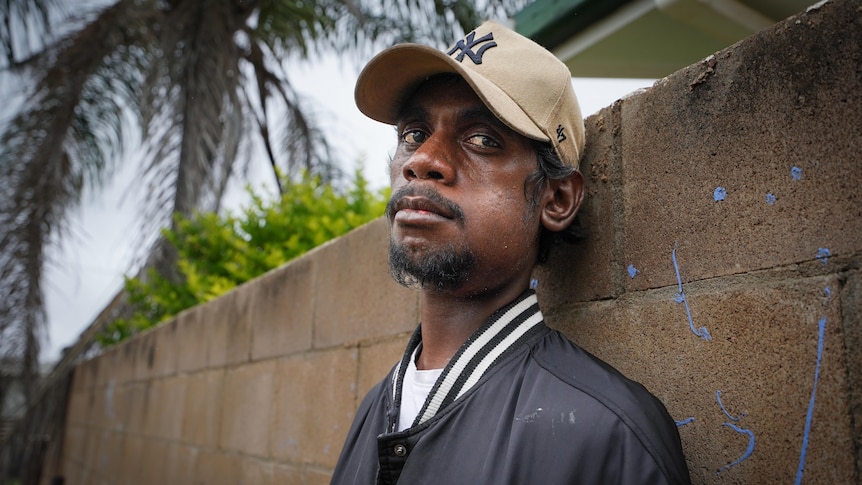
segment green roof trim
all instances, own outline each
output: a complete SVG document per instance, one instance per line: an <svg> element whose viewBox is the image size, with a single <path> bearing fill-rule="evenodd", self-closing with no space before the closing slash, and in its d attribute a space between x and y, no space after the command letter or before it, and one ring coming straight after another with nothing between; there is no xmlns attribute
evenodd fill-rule
<svg viewBox="0 0 862 485"><path fill-rule="evenodd" d="M538 0L518 12L515 16L515 30L522 35L532 39L547 49L553 49L562 43L631 0Z"/></svg>

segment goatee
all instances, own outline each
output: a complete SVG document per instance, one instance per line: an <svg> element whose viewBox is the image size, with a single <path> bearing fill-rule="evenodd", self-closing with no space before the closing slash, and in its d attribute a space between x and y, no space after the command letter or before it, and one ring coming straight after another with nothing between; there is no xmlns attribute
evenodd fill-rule
<svg viewBox="0 0 862 485"><path fill-rule="evenodd" d="M390 239L389 258L390 272L393 278L400 284L408 288L419 289L453 290L458 288L468 281L470 272L475 264L475 255L467 248L457 248L451 243L441 250L421 255L411 254L405 248Z"/></svg>

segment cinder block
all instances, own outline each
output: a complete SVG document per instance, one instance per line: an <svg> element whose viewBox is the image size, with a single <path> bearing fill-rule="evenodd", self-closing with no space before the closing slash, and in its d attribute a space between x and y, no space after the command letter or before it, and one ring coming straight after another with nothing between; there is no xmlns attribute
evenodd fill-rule
<svg viewBox="0 0 862 485"><path fill-rule="evenodd" d="M253 360L285 355L311 348L313 309L313 300L312 295L314 258L300 258L257 279L252 283L253 289L249 295L250 299L249 309L252 328L252 347L251 352Z"/></svg>
<svg viewBox="0 0 862 485"><path fill-rule="evenodd" d="M537 293L543 310L575 302L606 298L615 294L615 278L619 281L623 270L622 263L615 254L619 249L615 239L618 221L617 213L622 207L619 195L621 191L620 160L618 143L620 116L619 103L600 111L585 121L587 141L580 167L585 182L585 197L579 215L581 225L587 233L587 239L581 244L575 245L566 243L558 244L552 248L547 262L536 267L533 278L538 282Z"/></svg>
<svg viewBox="0 0 862 485"><path fill-rule="evenodd" d="M226 371L222 399L222 407L219 445L226 450L232 450L255 456L263 457L267 456L267 447L269 442L270 430L273 426L272 410L274 398L274 376L276 367L274 360L243 365Z"/></svg>
<svg viewBox="0 0 862 485"><path fill-rule="evenodd" d="M180 439L184 420L186 386L189 378L185 376L173 376L154 380L150 392L147 409L145 411L146 434L160 439L174 441Z"/></svg>
<svg viewBox="0 0 862 485"><path fill-rule="evenodd" d="M825 322L820 372L805 465L806 477L821 483L852 483L854 463L847 392L838 278L819 277L802 280L785 280L790 271L697 283L683 286L695 329L706 328L712 339L708 341L692 333L684 304L675 302L671 288L628 295L613 302L594 302L553 315L552 324L562 329L578 344L644 385L665 404L674 420L695 419L679 428L694 482L714 482L716 473L742 456L748 444L748 437L723 424L729 422L754 434L757 451L741 463L720 473L736 483L790 483L796 474L818 358L819 321ZM736 421L725 415L716 394L720 391L721 404ZM826 297L825 288L832 288L831 297Z"/></svg>
<svg viewBox="0 0 862 485"><path fill-rule="evenodd" d="M197 461L197 450L194 448L175 443L167 443L163 445L167 451L164 464L162 466L164 469L164 480L160 483L171 484L189 484L194 483L195 466Z"/></svg>
<svg viewBox="0 0 862 485"><path fill-rule="evenodd" d="M90 413L94 405L95 391L91 389L70 393L69 401L67 407L68 410L67 419L69 423L84 425L90 423Z"/></svg>
<svg viewBox="0 0 862 485"><path fill-rule="evenodd" d="M195 475L194 484L207 485L234 485L238 483L240 474L238 456L231 454L222 452L206 450L201 450L198 456L195 471Z"/></svg>
<svg viewBox="0 0 862 485"><path fill-rule="evenodd" d="M239 483L247 484L272 485L279 483L274 481L273 470L273 463L271 462L255 458L243 457L240 462L240 473Z"/></svg>
<svg viewBox="0 0 862 485"><path fill-rule="evenodd" d="M357 368L357 353L355 349L339 348L339 349L289 357L279 361L277 371L277 389L274 424L270 443L271 455L280 460L298 463L308 463L334 467L345 436L355 413L353 396L356 392Z"/></svg>
<svg viewBox="0 0 862 485"><path fill-rule="evenodd" d="M831 2L821 8L782 23L668 77L648 91L622 102L622 133L625 263L635 265L642 273L626 283L629 289L653 288L677 283L670 262L672 248L677 246L685 261L680 263L686 282L816 259L821 247L835 255L856 253L862 248L862 178L860 150L862 92L858 67L862 49L862 35L854 2Z"/></svg>
<svg viewBox="0 0 862 485"><path fill-rule="evenodd" d="M63 464L62 472L66 483L73 484L82 484L87 483L82 480L83 466L79 463L73 462L66 460Z"/></svg>
<svg viewBox="0 0 862 485"><path fill-rule="evenodd" d="M407 343L412 333L405 333L398 337L360 347L359 352L358 387L356 394L356 401L354 407L358 407L364 397L373 386L380 382L401 359L406 348Z"/></svg>
<svg viewBox="0 0 862 485"><path fill-rule="evenodd" d="M841 306L843 329L845 340L844 346L847 366L848 391L850 400L849 405L853 426L852 431L856 456L857 470L862 469L862 352L858 352L862 345L862 271L857 270L849 273L841 291Z"/></svg>
<svg viewBox="0 0 862 485"><path fill-rule="evenodd" d="M95 476L91 469L84 467L80 467L78 474L78 483L87 484L100 484L100 480L99 477Z"/></svg>
<svg viewBox="0 0 862 485"><path fill-rule="evenodd" d="M128 432L136 434L143 434L148 432L146 425L146 414L151 399L150 394L152 385L151 381L136 382L126 387L126 395L128 399L128 415L127 428Z"/></svg>
<svg viewBox="0 0 862 485"><path fill-rule="evenodd" d="M275 463L273 466L273 473L274 483L282 485L306 485L301 467L290 465Z"/></svg>
<svg viewBox="0 0 862 485"><path fill-rule="evenodd" d="M93 390L93 395L92 406L90 411L91 421L100 428L108 430L122 430L128 419L127 385L118 385L111 379L107 386L97 388Z"/></svg>
<svg viewBox="0 0 862 485"><path fill-rule="evenodd" d="M195 373L188 376L182 425L182 434L179 439L183 442L203 446L210 446L218 442L222 403L222 392L225 372L222 368Z"/></svg>
<svg viewBox="0 0 862 485"><path fill-rule="evenodd" d="M142 416L142 427L139 434L149 438L162 438L161 433L164 426L163 421L166 417L164 414L165 407L170 404L166 400L164 389L164 381L160 379L151 379L144 382L147 384L145 397L141 408Z"/></svg>
<svg viewBox="0 0 862 485"><path fill-rule="evenodd" d="M168 447L166 442L163 440L143 439L137 466L138 473L130 483L151 484L155 484L172 483L167 481L165 465L168 459Z"/></svg>
<svg viewBox="0 0 862 485"><path fill-rule="evenodd" d="M64 463L69 462L77 464L84 463L88 436L85 428L79 425L73 424L67 421L65 429L62 451Z"/></svg>
<svg viewBox="0 0 862 485"><path fill-rule="evenodd" d="M122 355L122 361L125 363L130 380L134 382L140 382L147 378L147 368L140 363L146 360L146 355L138 355L143 353L140 348L142 345L142 335L137 335L118 344L116 348Z"/></svg>
<svg viewBox="0 0 862 485"><path fill-rule="evenodd" d="M205 304L200 307L200 318L204 323L205 338L208 342L207 351L207 367L211 368L236 363L247 362L250 358L251 333L248 306L249 293L254 284L244 284L225 294Z"/></svg>
<svg viewBox="0 0 862 485"><path fill-rule="evenodd" d="M143 451L145 438L127 433L124 438L122 450L122 465L117 479L114 479L120 483L144 483L139 480L141 474L142 462L141 460Z"/></svg>
<svg viewBox="0 0 862 485"><path fill-rule="evenodd" d="M101 434L101 438L97 452L97 459L94 465L94 470L99 477L105 478L111 480L115 480L123 475L124 459L124 444L126 437L123 433L112 431L107 431Z"/></svg>
<svg viewBox="0 0 862 485"><path fill-rule="evenodd" d="M127 357L124 351L125 345L122 342L97 357L110 372L105 373L109 376L102 382L107 386L112 380L115 385L122 385L126 383L134 381L135 375L134 360Z"/></svg>
<svg viewBox="0 0 862 485"><path fill-rule="evenodd" d="M99 364L96 359L89 359L78 364L75 368L75 382L76 390L83 391L95 386L98 379L99 368Z"/></svg>
<svg viewBox="0 0 862 485"><path fill-rule="evenodd" d="M207 332L212 330L202 318L204 311L203 306L197 306L180 313L176 318L176 330L177 372L192 372L205 368L207 364L207 349L208 343Z"/></svg>
<svg viewBox="0 0 862 485"><path fill-rule="evenodd" d="M153 378L155 375L154 369L156 353L156 333L158 329L149 329L143 333L135 336L125 343L129 352L130 360L133 364L135 373L134 378L139 381ZM107 381L102 383L106 385Z"/></svg>
<svg viewBox="0 0 862 485"><path fill-rule="evenodd" d="M305 477L305 485L326 485L330 484L331 480L332 473L321 470L311 468L306 470Z"/></svg>
<svg viewBox="0 0 862 485"><path fill-rule="evenodd" d="M380 218L352 231L348 234L310 252L306 257L313 258L315 267L314 290L314 348L324 348L345 343L386 336L410 330L418 323L418 293L405 289L393 281L388 272L388 250L389 230L387 220Z"/></svg>
<svg viewBox="0 0 862 485"><path fill-rule="evenodd" d="M148 351L148 365L150 368L150 374L155 377L160 377L177 374L177 367L178 353L182 350L181 343L177 337L177 332L178 320L175 318L152 330L153 336L151 342L152 347Z"/></svg>

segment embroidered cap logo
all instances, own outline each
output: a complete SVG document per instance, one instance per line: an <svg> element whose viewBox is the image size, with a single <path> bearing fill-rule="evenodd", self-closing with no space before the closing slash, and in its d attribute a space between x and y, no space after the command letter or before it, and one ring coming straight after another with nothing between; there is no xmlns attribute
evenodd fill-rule
<svg viewBox="0 0 862 485"><path fill-rule="evenodd" d="M560 143L566 140L567 138L564 132L564 128L562 125L558 125L556 129L557 139L558 143Z"/></svg>
<svg viewBox="0 0 862 485"><path fill-rule="evenodd" d="M491 32L478 39L474 40L475 36L475 32L471 32L463 39L458 41L452 49L446 54L451 56L460 49L460 53L455 57L455 61L462 62L465 55L472 60L474 64L478 65L482 63L482 56L487 49L497 46L496 42L493 41L493 33ZM475 53L472 49L479 44L482 44Z"/></svg>

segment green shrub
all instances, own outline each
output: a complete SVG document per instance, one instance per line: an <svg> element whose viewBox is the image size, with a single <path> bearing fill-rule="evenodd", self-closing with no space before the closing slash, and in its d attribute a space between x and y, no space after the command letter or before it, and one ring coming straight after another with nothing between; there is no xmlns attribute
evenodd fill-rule
<svg viewBox="0 0 862 485"><path fill-rule="evenodd" d="M297 181L283 180L284 194L279 200L267 201L248 188L252 203L238 215L198 214L190 219L176 218L176 230L163 230L164 238L176 248L179 255L178 268L185 279L181 284L171 282L153 270L148 271L145 278L125 278L125 288L135 312L130 318L116 320L97 338L104 347L119 342L138 332L171 318L186 308L211 300L235 287L287 262L318 246L351 230L383 214L389 190L371 191L359 168L346 189L338 189L329 184L322 183L319 177L304 175Z"/></svg>

